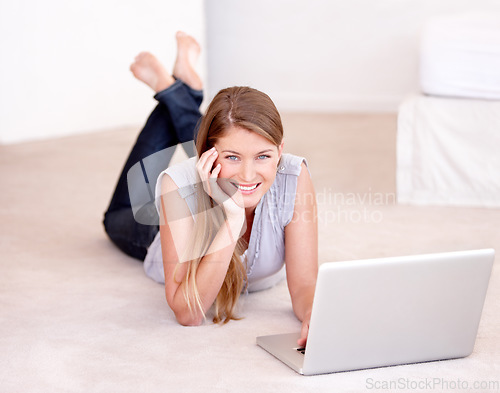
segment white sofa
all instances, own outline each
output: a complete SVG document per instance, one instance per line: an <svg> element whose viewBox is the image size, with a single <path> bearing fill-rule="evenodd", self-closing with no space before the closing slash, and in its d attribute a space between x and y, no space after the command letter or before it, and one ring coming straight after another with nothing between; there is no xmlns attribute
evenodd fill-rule
<svg viewBox="0 0 500 393"><path fill-rule="evenodd" d="M397 191L399 203L427 205L461 205L485 207L500 207L500 15L465 14L435 18L426 25L422 32L420 81L422 93L408 97L399 107L397 142Z"/></svg>
<svg viewBox="0 0 500 393"><path fill-rule="evenodd" d="M489 207L500 207L500 101L486 101L467 99L455 99L416 95L407 98L400 106L398 117L397 150L397 194L399 203L427 205L459 205Z"/></svg>

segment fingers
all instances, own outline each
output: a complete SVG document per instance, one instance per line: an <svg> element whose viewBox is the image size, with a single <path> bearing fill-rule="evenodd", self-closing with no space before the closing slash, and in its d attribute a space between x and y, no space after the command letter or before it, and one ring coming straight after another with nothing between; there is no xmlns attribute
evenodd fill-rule
<svg viewBox="0 0 500 393"><path fill-rule="evenodd" d="M213 165L218 156L217 150L213 147L203 153L196 164L196 167L206 193L212 197L212 190L208 180L217 178L221 170L221 166L220 164L212 170Z"/></svg>
<svg viewBox="0 0 500 393"><path fill-rule="evenodd" d="M300 338L297 340L297 344L302 347L304 347L306 346L308 333L309 328L309 324L308 322L304 322L302 325Z"/></svg>
<svg viewBox="0 0 500 393"><path fill-rule="evenodd" d="M207 186L210 190L209 194L212 198L216 198L216 195L214 195L214 191L217 195L218 186L219 187L217 183L218 176L221 170L221 164L219 163L213 170L211 173L209 178L207 182Z"/></svg>
<svg viewBox="0 0 500 393"><path fill-rule="evenodd" d="M204 152L200 157L197 163L197 165L205 165L210 158L212 158L211 156L216 152L215 147L212 147L212 148Z"/></svg>
<svg viewBox="0 0 500 393"><path fill-rule="evenodd" d="M210 176L210 172L212 168L214 163L218 156L218 152L216 151L215 146L202 154L196 165L199 173L202 180L206 180Z"/></svg>
<svg viewBox="0 0 500 393"><path fill-rule="evenodd" d="M217 178L221 170L221 164L219 163L214 169L211 174L210 177L213 178Z"/></svg>
<svg viewBox="0 0 500 393"><path fill-rule="evenodd" d="M244 206L243 196L239 190L227 179L221 179L219 176L222 170L222 166L220 162L214 169L213 165L217 159L218 155L217 150L213 147L202 154L196 164L196 168L202 182L204 191L219 205L225 209L227 215L239 216Z"/></svg>

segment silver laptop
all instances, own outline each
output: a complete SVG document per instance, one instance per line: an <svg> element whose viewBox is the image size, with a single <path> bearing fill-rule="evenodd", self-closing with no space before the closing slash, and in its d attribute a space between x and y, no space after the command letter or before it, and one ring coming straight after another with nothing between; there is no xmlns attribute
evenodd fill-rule
<svg viewBox="0 0 500 393"><path fill-rule="evenodd" d="M257 344L299 373L309 375L464 357L470 355L473 349L494 259L494 249L477 250L353 261L324 263L320 265L306 349L297 348L298 333L257 337Z"/></svg>

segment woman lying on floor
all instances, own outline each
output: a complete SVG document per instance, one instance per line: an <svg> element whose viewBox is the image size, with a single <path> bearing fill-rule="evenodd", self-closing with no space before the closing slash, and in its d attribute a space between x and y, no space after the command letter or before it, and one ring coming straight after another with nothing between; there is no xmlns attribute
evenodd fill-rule
<svg viewBox="0 0 500 393"><path fill-rule="evenodd" d="M235 307L242 290L255 291L271 287L286 276L294 312L303 325L298 345L304 345L307 337L317 273L317 227L315 194L305 158L283 153L283 129L279 113L270 98L260 91L247 87L232 87L219 91L202 117L199 110L202 99L202 83L193 66L201 50L195 39L179 31L176 36L178 51L172 76L151 53L139 53L131 67L134 76L152 88L159 103L148 119L136 142L124 167L104 219L105 230L113 242L128 255L143 260L146 273L154 280L165 283L166 298L179 323L186 325L200 325L213 305L215 323L235 319ZM180 142L191 157L194 137L197 156L167 168L174 149ZM156 178L156 199L140 206L141 195Z"/></svg>

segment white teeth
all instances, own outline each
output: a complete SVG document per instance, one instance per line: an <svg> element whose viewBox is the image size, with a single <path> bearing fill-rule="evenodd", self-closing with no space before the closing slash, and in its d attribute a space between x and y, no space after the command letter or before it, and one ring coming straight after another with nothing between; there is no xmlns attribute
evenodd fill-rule
<svg viewBox="0 0 500 393"><path fill-rule="evenodd" d="M253 185L255 186L247 187L239 185L236 185L239 189L245 191L249 191L254 189L259 185L257 184Z"/></svg>

